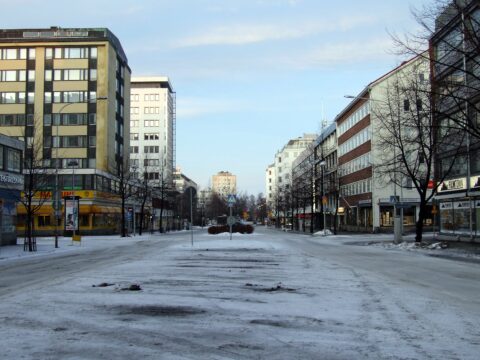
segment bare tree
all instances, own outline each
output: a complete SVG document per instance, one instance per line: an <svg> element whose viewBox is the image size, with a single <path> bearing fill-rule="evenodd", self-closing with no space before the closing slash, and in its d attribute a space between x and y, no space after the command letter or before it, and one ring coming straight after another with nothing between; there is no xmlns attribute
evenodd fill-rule
<svg viewBox="0 0 480 360"><path fill-rule="evenodd" d="M125 160L123 163L119 163L116 169L110 169L111 173L116 175L118 182L118 195L120 196L121 204L121 212L120 227L121 225L120 233L121 237L127 237L127 227L125 213L125 207L129 199L135 197L138 193L136 182L136 178L137 174L135 169L132 169L125 165Z"/></svg>
<svg viewBox="0 0 480 360"><path fill-rule="evenodd" d="M43 149L42 142L35 130L43 123L37 118L32 126L27 126L25 134L25 148L23 161L24 187L24 192L23 197L20 197L20 202L26 209L25 235L26 247L30 251L35 251L36 249L34 222L35 217L39 212L44 203L50 198L50 192L47 190L49 186L49 178L42 159L43 155Z"/></svg>
<svg viewBox="0 0 480 360"><path fill-rule="evenodd" d="M480 104L478 97L480 89L480 27L479 4L478 0L434 0L421 8L412 9L413 17L420 26L420 31L403 35L392 34L398 53L402 55L423 57L431 63L432 73L431 79L432 85L430 92L435 103L434 114L443 127L448 127L466 132L475 139L480 140ZM426 51L429 47L431 52Z"/></svg>

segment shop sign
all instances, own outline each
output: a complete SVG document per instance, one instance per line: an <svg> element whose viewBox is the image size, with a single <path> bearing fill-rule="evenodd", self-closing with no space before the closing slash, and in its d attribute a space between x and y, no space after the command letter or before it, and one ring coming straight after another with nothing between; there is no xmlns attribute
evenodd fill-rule
<svg viewBox="0 0 480 360"><path fill-rule="evenodd" d="M446 180L440 184L439 188L438 189L439 192L451 191L460 190L464 190L468 187L466 186L467 182L467 178L458 178L456 179L452 179Z"/></svg>
<svg viewBox="0 0 480 360"><path fill-rule="evenodd" d="M470 202L468 201L464 201L462 202L455 202L454 204L454 208L457 209L469 209L470 207Z"/></svg>
<svg viewBox="0 0 480 360"><path fill-rule="evenodd" d="M480 188L480 176L475 176L477 177L471 177L470 180L470 188L472 189L476 188Z"/></svg>
<svg viewBox="0 0 480 360"><path fill-rule="evenodd" d="M24 182L24 181L23 177L11 175L0 174L0 182L12 184L23 184Z"/></svg>
<svg viewBox="0 0 480 360"><path fill-rule="evenodd" d="M451 202L443 202L445 203L440 203L440 210L451 210L453 207L453 203Z"/></svg>

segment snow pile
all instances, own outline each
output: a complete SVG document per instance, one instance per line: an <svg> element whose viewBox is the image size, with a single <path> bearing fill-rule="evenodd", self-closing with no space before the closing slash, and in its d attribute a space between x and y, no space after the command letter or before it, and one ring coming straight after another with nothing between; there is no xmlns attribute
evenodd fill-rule
<svg viewBox="0 0 480 360"><path fill-rule="evenodd" d="M314 233L313 236L324 236L333 235L333 232L328 229L324 230L322 230Z"/></svg>

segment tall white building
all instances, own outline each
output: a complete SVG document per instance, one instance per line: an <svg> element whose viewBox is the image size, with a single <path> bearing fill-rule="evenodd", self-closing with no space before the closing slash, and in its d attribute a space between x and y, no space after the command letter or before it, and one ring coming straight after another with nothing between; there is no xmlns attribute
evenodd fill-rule
<svg viewBox="0 0 480 360"><path fill-rule="evenodd" d="M132 77L131 81L130 154L130 166L139 169L139 173L147 172L149 180L153 182L161 180L172 181L175 164L175 117L176 99L174 91L168 77L157 76L153 77Z"/></svg>
<svg viewBox="0 0 480 360"><path fill-rule="evenodd" d="M269 165L266 171L266 197L267 203L271 208L277 192L287 189L291 186L292 176L292 166L295 159L311 144L316 140L317 136L316 134L304 134L304 136L289 140L288 142L281 150L277 151L273 164Z"/></svg>

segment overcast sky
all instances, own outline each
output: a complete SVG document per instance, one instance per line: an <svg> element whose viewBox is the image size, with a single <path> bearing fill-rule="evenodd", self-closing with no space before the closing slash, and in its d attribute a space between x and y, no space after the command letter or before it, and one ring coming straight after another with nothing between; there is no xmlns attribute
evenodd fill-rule
<svg viewBox="0 0 480 360"><path fill-rule="evenodd" d="M101 0L65 1L0 0L3 28L59 27L108 27L121 40L134 76L159 75L169 76L177 95L177 164L184 173L203 187L208 185L212 175L224 169L237 175L238 189L253 194L264 192L264 173L277 151L290 139L306 133L319 133L323 118L329 122L349 103L344 94L357 94L370 82L396 66L403 60L392 54L392 44L387 31L401 33L415 29L410 10L411 5L420 6L429 0L406 1L402 0L329 1L319 0Z"/></svg>

